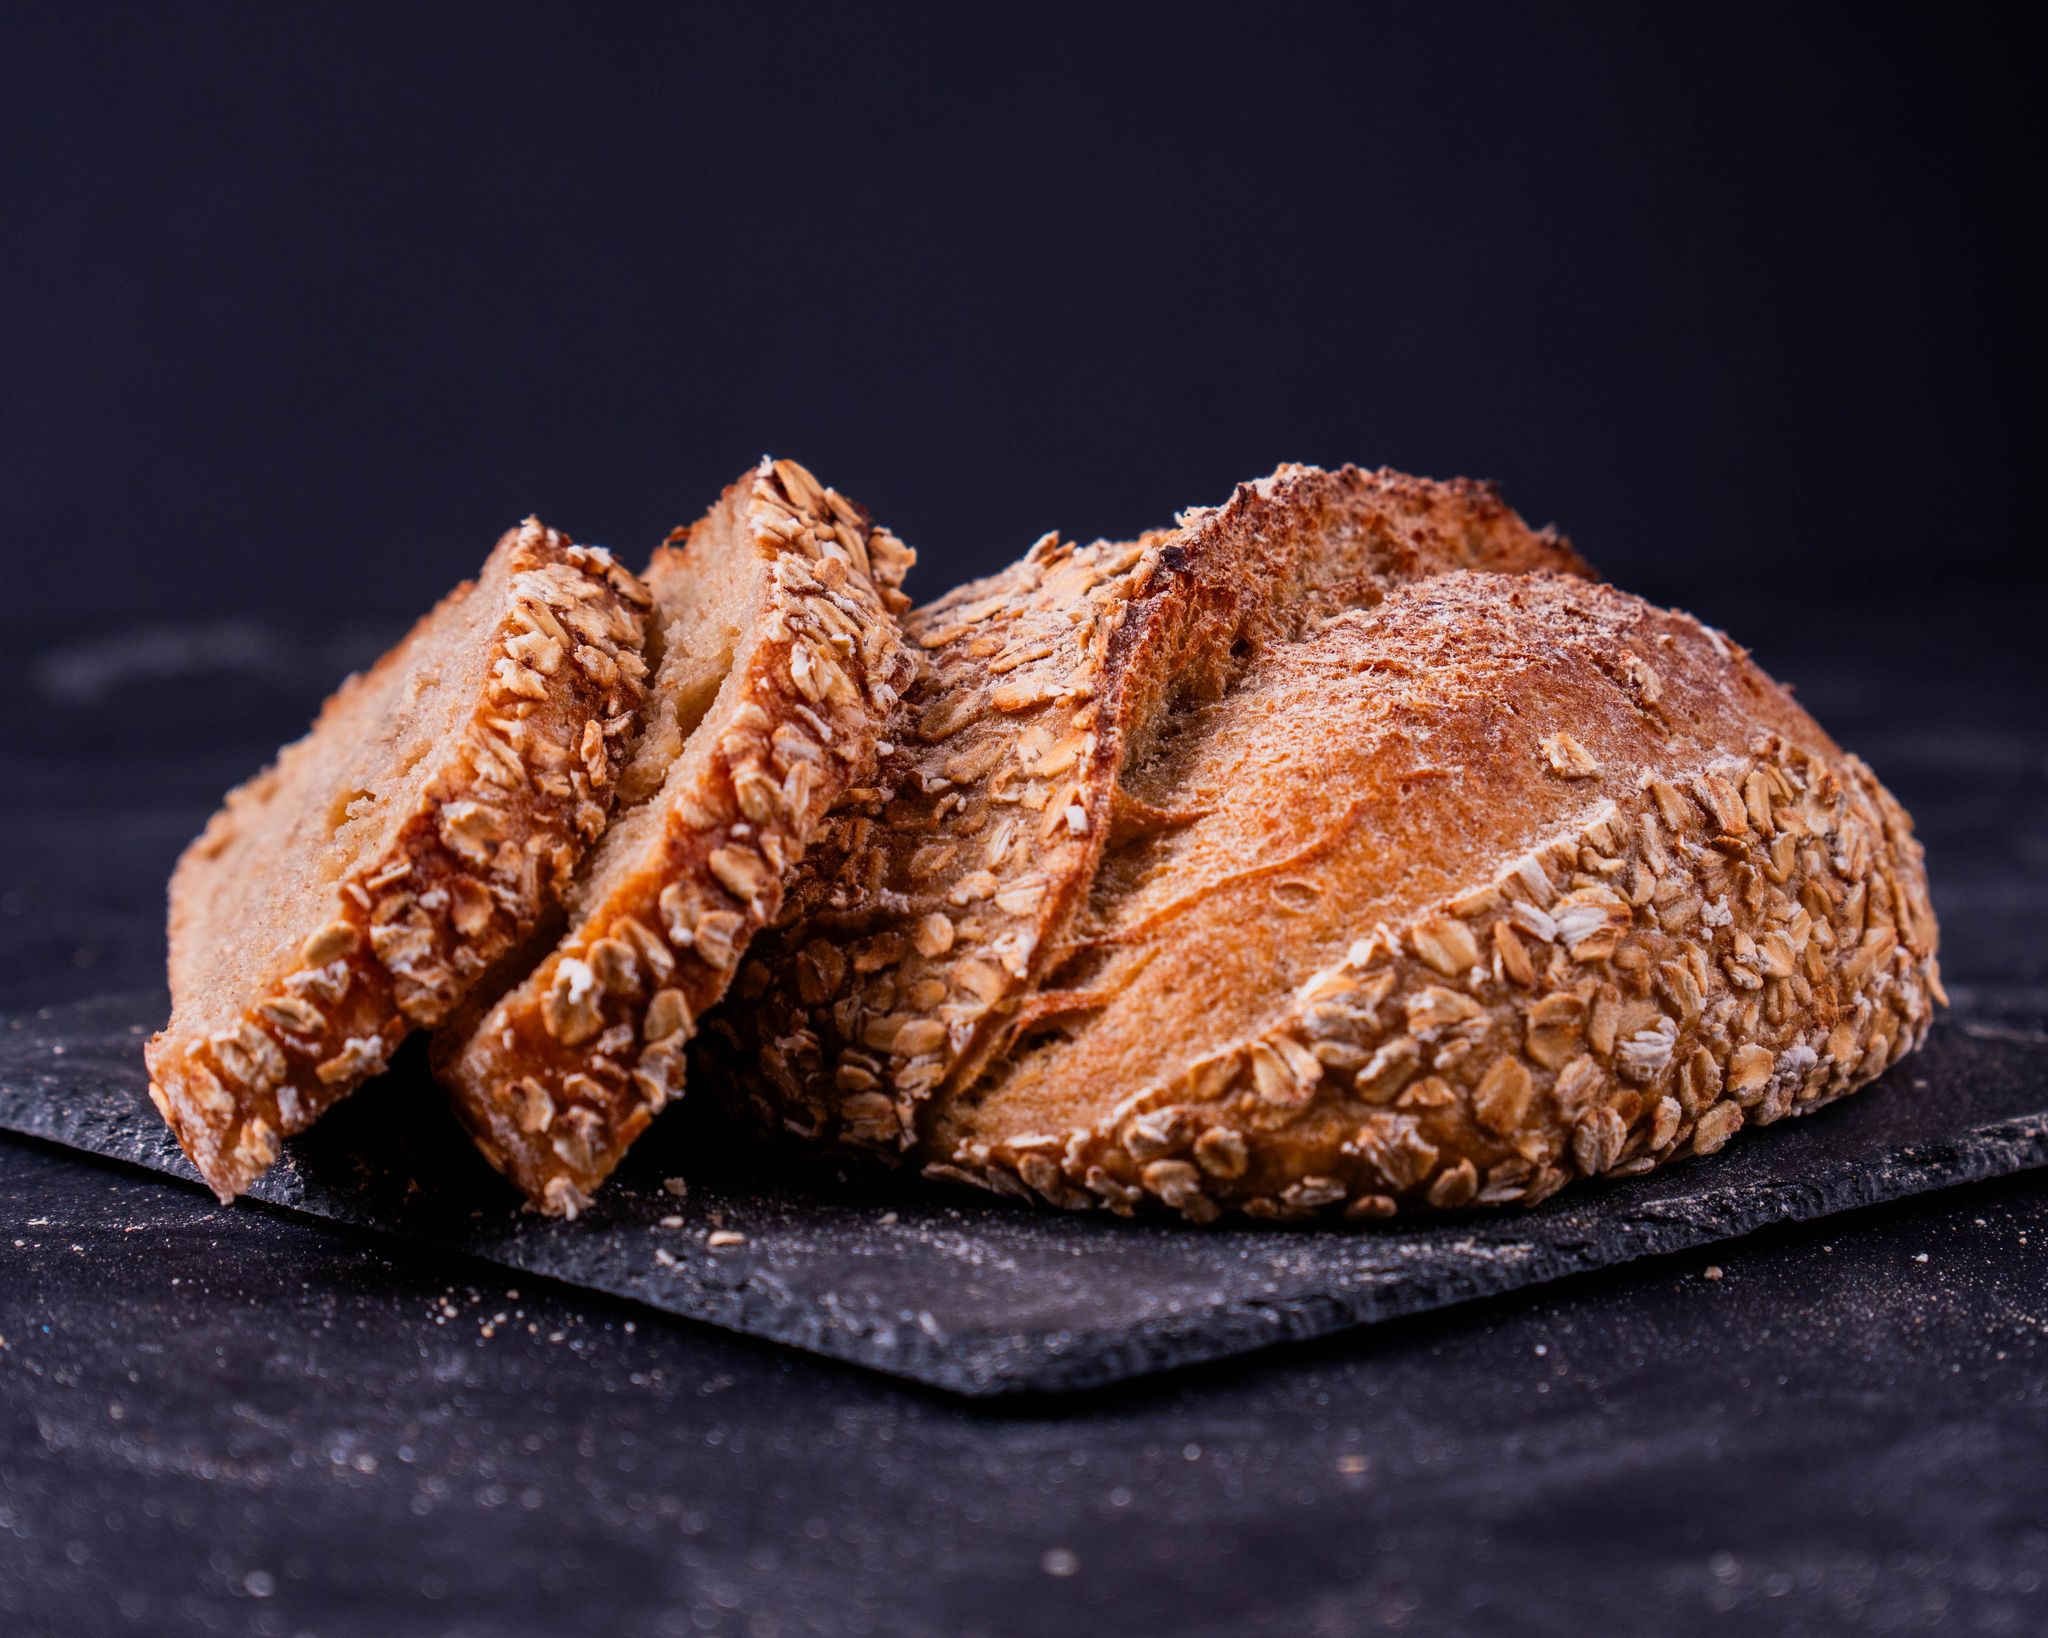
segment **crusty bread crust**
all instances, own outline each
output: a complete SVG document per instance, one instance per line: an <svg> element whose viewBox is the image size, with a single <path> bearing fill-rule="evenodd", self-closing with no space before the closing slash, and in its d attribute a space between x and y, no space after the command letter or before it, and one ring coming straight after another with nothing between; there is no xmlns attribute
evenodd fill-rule
<svg viewBox="0 0 2048 1638"><path fill-rule="evenodd" d="M439 1022L480 972L527 934L606 823L614 758L641 698L644 588L600 549L580 547L532 519L500 540L478 583L461 586L370 671L343 683L306 737L281 751L278 763L235 791L180 860L169 887L174 1016L146 1047L152 1099L207 1182L225 1202L249 1186L277 1157L279 1136L298 1132L378 1069L409 1030ZM198 939L206 904L231 874L266 869L258 833L290 770L314 776L354 730L353 709L365 692L401 672L414 687L430 691L445 657L431 651L436 622L466 599L496 594L503 602L487 626L493 651L482 695L454 709L466 726L386 845L341 874L304 928L272 929L295 954L262 973L248 994L180 993L181 954Z"/></svg>
<svg viewBox="0 0 2048 1638"><path fill-rule="evenodd" d="M1453 574L1403 587L1377 607L1255 651L1229 688L1137 783L1173 787L1198 814L1107 867L1052 973L1066 1019L927 1112L917 1147L929 1173L1071 1208L1164 1205L1199 1223L1230 1210L1279 1219L1541 1201L1574 1177L1634 1173L1722 1146L1737 1129L1812 1110L1863 1085L1922 1039L1941 992L1921 852L1891 796L1739 651L1692 620L1573 577Z"/></svg>
<svg viewBox="0 0 2048 1638"><path fill-rule="evenodd" d="M737 513L751 534L751 572L761 577L755 629L744 634L714 705L690 733L675 764L689 777L670 779L659 796L660 823L633 833L627 858L607 844L588 863L599 885L577 887L577 919L562 941L479 1020L460 1020L436 1039L436 1068L483 1153L545 1213L574 1217L647 1124L682 1087L685 1049L699 1018L723 996L754 933L780 912L785 884L831 805L873 776L880 733L912 669L895 619L912 553L866 514L792 461L764 462L729 492L698 529ZM680 564L659 565L649 576L692 571L689 544Z"/></svg>

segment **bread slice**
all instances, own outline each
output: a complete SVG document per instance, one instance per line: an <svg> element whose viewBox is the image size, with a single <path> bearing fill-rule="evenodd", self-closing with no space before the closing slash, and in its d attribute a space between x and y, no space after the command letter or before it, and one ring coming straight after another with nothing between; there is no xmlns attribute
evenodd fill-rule
<svg viewBox="0 0 2048 1638"><path fill-rule="evenodd" d="M832 804L873 776L881 730L911 670L895 619L912 554L886 530L792 461L762 462L693 527L657 552L647 577L656 602L661 651L644 728L622 775L619 813L569 891L569 930L497 1000L442 1032L435 1045L436 1068L482 1151L543 1212L573 1217L641 1131L682 1086L685 1048L701 1016L723 996L753 933L780 910L784 885Z"/></svg>
<svg viewBox="0 0 2048 1638"><path fill-rule="evenodd" d="M233 793L181 859L170 883L169 954L172 1018L146 1047L152 1099L203 1176L225 1202L272 1164L279 1144L376 1071L410 1028L438 1023L487 965L525 936L607 820L616 751L634 724L642 690L645 589L600 549L580 547L532 519L500 539L476 582L459 586L368 672L349 679L326 704L309 734L283 750L273 766Z"/></svg>
<svg viewBox="0 0 2048 1638"><path fill-rule="evenodd" d="M1167 1206L1200 1223L1229 1208L1271 1219L1539 1201L1574 1177L1633 1173L1720 1148L1737 1129L1814 1109L1866 1083L1922 1038L1941 993L1922 857L1898 804L1737 648L1689 618L1575 577L1458 573L1420 580L1322 623L1263 622L1226 670L1202 669L1123 765L1120 789L1135 813L1165 816L1114 838L1075 916L1046 956L1037 1012L972 1083L942 1088L915 1135L930 1171L1069 1207Z"/></svg>
<svg viewBox="0 0 2048 1638"><path fill-rule="evenodd" d="M766 1120L795 1130L893 1154L919 1145L923 1105L960 1096L1018 1040L1099 1002L1050 980L1109 847L1187 821L1173 802L1151 803L1124 777L1187 712L1224 693L1243 652L1290 638L1343 611L1371 606L1399 585L1458 568L1583 570L1565 541L1528 527L1485 485L1429 482L1392 473L1285 466L1219 508L1184 514L1180 528L1127 543L1074 547L1047 535L1016 565L912 613L907 629L926 660L893 732L900 745L885 767L886 802L847 805L807 860L782 923L762 945L751 984L760 1000L721 1021L729 1066Z"/></svg>

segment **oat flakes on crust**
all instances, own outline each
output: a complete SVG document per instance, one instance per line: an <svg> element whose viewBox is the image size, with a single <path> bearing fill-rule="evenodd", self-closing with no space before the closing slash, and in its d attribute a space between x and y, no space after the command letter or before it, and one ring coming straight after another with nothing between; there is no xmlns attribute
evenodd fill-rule
<svg viewBox="0 0 2048 1638"><path fill-rule="evenodd" d="M1534 1204L1577 1176L1628 1175L1721 1147L1738 1129L1813 1110L1863 1085L1919 1042L1942 995L1922 858L1905 815L1877 781L1721 635L1606 587L1563 577L1454 574L1401 588L1380 605L1255 652L1228 693L1195 709L1130 782L1138 800L1185 802L1198 815L1108 858L1047 977L1066 999L1062 1018L928 1113L918 1149L930 1173L1072 1208L1168 1207L1199 1223L1232 1209L1263 1218L1380 1217L1404 1208Z"/></svg>
<svg viewBox="0 0 2048 1638"><path fill-rule="evenodd" d="M684 1080L684 1050L700 1019L724 994L752 937L781 910L784 888L832 805L873 778L881 733L913 668L896 620L911 552L858 508L791 461L762 462L675 546L663 547L648 573L664 628L663 654L617 818L570 891L571 927L559 944L479 1018L462 1018L436 1040L436 1068L481 1150L542 1212L573 1217Z"/></svg>
<svg viewBox="0 0 2048 1638"><path fill-rule="evenodd" d="M779 924L760 941L737 991L751 1002L717 1020L728 1066L768 1121L889 1154L916 1146L926 1105L968 1089L1020 1034L1054 1025L1089 1002L1047 979L1109 844L1179 822L1174 810L1133 800L1122 774L1177 703L1224 689L1238 649L1297 632L1414 579L1459 568L1584 570L1561 538L1527 528L1488 485L1423 481L1394 473L1285 466L1220 507L1184 514L1179 527L1130 542L1075 547L1048 535L1012 568L913 612L906 625L923 663L891 732L899 743L877 782L887 797L842 805L807 858Z"/></svg>
<svg viewBox="0 0 2048 1638"><path fill-rule="evenodd" d="M146 1046L151 1098L202 1175L224 1201L245 1189L277 1158L279 1137L300 1131L375 1071L409 1030L440 1021L484 968L526 935L606 822L614 763L640 705L645 588L600 549L580 547L532 519L500 540L476 582L459 587L368 672L350 679L327 703L307 737L285 748L273 766L234 792L178 863L169 891L172 1019Z"/></svg>

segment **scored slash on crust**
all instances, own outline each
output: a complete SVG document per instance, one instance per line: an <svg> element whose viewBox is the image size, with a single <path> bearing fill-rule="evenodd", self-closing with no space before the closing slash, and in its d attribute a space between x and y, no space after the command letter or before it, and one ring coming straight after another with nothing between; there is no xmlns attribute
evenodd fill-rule
<svg viewBox="0 0 2048 1638"><path fill-rule="evenodd" d="M1402 1202L1440 1207L1541 1202L1574 1176L1635 1175L1689 1154L1712 1154L1740 1128L1818 1109L1874 1077L1922 1039L1941 991L1916 852L1900 850L1875 781L1851 758L1840 770L1764 735L1750 764L1703 777L1690 794L1653 780L1633 813L1606 802L1593 820L1529 854L1487 886L1396 932L1360 940L1344 962L1309 981L1284 1020L1264 1036L1194 1064L1174 1085L1143 1089L1087 1129L1059 1139L966 1145L933 1174L1077 1207L1129 1210L1147 1195L1201 1223L1231 1205L1253 1216L1299 1220L1341 1204L1349 1217L1390 1216ZM1710 780L1765 789L1771 819L1732 837L1718 829ZM1717 926L1708 889L1738 880L1751 885ZM1283 1162L1252 1176L1251 1155L1291 1143ZM1326 1116L1351 1134L1312 1132Z"/></svg>

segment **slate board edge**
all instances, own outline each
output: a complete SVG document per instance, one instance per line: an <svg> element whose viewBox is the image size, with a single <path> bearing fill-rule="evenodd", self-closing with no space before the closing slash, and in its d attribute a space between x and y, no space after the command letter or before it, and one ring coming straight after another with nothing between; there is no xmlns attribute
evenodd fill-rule
<svg viewBox="0 0 2048 1638"><path fill-rule="evenodd" d="M1580 1252L1536 1245L1517 1265L1452 1280L1389 1303L1370 1290L1353 1300L1340 1295L1277 1301L1251 1299L1192 1309L1171 1321L1113 1331L945 1341L900 1333L881 1343L870 1326L820 1320L813 1309L746 1302L743 1282L730 1301L685 1312L663 1305L630 1281L557 1276L516 1254L523 1240L467 1245L271 1198L262 1184L247 1198L300 1219L341 1223L380 1238L519 1272L571 1290L592 1289L688 1324L704 1324L976 1399L1076 1393L1214 1364L1270 1348L1546 1284L1567 1277L1732 1241L1776 1224L1803 1222L2048 1165L2048 1113L1989 1123L1942 1139L1887 1149L1864 1170L1773 1186L1739 1206L1737 1190L1713 1190L1694 1198L1682 1223L1637 1215L1638 1234L1625 1249L1617 1242ZM31 1131L11 1125L3 1129L191 1188L205 1188L192 1176L99 1152L52 1129Z"/></svg>
<svg viewBox="0 0 2048 1638"><path fill-rule="evenodd" d="M1076 1334L1071 1352L1038 1347L1026 1365L994 1376L1015 1346L990 1345L975 1381L958 1383L956 1391L985 1398L1019 1392L1075 1392L1108 1386L1141 1375L1165 1374L1231 1359L1271 1346L1303 1341L1546 1285L1572 1276L1651 1261L1708 1245L1729 1244L1773 1226L1807 1222L2048 1166L2048 1116L2017 1118L1966 1131L1952 1139L1946 1163L1926 1163L1934 1144L1887 1152L1878 1162L1885 1175L1849 1174L1831 1192L1807 1181L1771 1189L1772 1209L1731 1213L1721 1227L1646 1223L1633 1249L1580 1256L1539 1245L1514 1273L1480 1274L1445 1284L1420 1300L1387 1304L1330 1296L1291 1302L1250 1301L1195 1313L1178 1324L1145 1327L1119 1333ZM1185 1350L1191 1335L1204 1340L1204 1354L1163 1366L1142 1357L1147 1340ZM1717 1191L1698 1203L1707 1205L1734 1197ZM1248 1322L1271 1317L1265 1330Z"/></svg>

